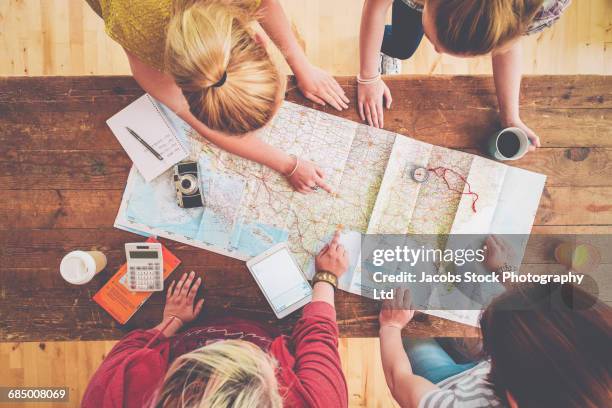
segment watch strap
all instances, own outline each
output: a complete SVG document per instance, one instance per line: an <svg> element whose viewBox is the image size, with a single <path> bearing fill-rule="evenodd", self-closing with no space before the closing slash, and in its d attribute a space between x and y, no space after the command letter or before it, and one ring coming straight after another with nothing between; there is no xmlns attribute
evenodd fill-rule
<svg viewBox="0 0 612 408"><path fill-rule="evenodd" d="M315 274L312 280L313 287L317 282L326 282L330 284L335 288L333 289L337 289L338 285L338 280L336 276L332 273L328 271L324 270L318 270Z"/></svg>

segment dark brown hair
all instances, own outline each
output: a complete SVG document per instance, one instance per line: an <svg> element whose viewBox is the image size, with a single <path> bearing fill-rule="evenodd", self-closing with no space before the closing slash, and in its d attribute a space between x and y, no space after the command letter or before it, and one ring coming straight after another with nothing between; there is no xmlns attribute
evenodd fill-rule
<svg viewBox="0 0 612 408"><path fill-rule="evenodd" d="M481 321L484 351L491 359L491 372L489 378L500 398L505 401L507 391L513 396L520 408L565 407L585 408L609 406L612 383L612 309L576 286L555 284L539 285L508 291L493 301L483 314Z"/></svg>
<svg viewBox="0 0 612 408"><path fill-rule="evenodd" d="M437 38L446 50L456 54L473 55L487 54L495 49L503 46L525 33L537 13L541 10L544 0L428 0L428 5L435 14L435 24Z"/></svg>

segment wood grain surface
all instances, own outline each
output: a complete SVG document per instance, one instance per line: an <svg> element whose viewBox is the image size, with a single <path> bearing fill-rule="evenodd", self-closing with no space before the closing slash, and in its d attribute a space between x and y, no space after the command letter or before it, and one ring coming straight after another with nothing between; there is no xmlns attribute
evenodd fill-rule
<svg viewBox="0 0 612 408"><path fill-rule="evenodd" d="M142 238L112 228L131 162L105 123L107 119L143 93L131 77L0 78L0 226L0 341L95 340L117 339L130 329L154 324L161 315L162 295L155 294L125 327L120 326L90 299L124 260L123 243ZM612 217L612 78L597 76L545 76L524 78L521 106L523 119L542 137L542 148L515 164L521 167L549 175L536 220L536 230L554 233L567 233L584 231L611 232ZM400 77L389 78L388 83L394 93L394 108L386 113L385 123L388 129L431 143L478 153L485 139L499 127L493 83L490 77ZM234 314L278 324L243 263L229 258L167 240L162 240L183 262L178 272L194 270L203 277L206 314ZM376 337L378 304L340 291L337 298L338 319L342 337ZM89 284L82 287L68 285L59 277L58 266L62 255L75 248L86 249L97 248L108 254L109 266ZM446 320L419 314L409 328L412 336L450 336L475 335L475 330ZM355 100L354 79L338 78L351 99ZM289 100L319 109L303 99L291 85L287 95ZM325 108L328 112L354 120L359 119L354 108L341 113ZM288 331L296 316L279 322Z"/></svg>

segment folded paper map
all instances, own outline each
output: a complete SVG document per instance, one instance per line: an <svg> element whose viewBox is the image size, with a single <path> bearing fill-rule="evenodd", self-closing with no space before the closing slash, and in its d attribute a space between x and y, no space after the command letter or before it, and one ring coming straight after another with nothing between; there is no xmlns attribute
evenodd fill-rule
<svg viewBox="0 0 612 408"><path fill-rule="evenodd" d="M119 228L147 235L157 235L244 260L256 255L277 243L287 241L305 271L309 271L313 256L338 227L352 233L427 234L489 234L529 234L545 181L544 175L509 166L471 154L428 144L402 135L364 125L285 101L272 123L259 132L260 138L284 151L312 161L322 168L335 193L330 195L322 190L306 195L294 192L283 176L266 167L223 151L202 139L169 110L164 110L178 137L191 153L191 158L198 162L205 204L203 208L183 209L177 206L171 170L147 184L135 168L131 170L115 224ZM431 174L426 182L418 183L411 176L416 167L452 169L447 179ZM353 273L343 278L345 291L357 292ZM358 248L349 250L354 254L350 272L358 271ZM473 211L474 195L462 194L468 183L472 191L477 192L478 198ZM358 240L352 239L353 245L358 246Z"/></svg>

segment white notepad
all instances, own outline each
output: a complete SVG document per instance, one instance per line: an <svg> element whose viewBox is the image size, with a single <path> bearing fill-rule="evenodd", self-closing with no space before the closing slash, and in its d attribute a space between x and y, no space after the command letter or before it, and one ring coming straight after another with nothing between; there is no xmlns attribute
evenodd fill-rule
<svg viewBox="0 0 612 408"><path fill-rule="evenodd" d="M188 151L180 142L162 108L161 104L149 95L145 94L106 121L108 125L115 135L140 173L148 183L174 165L188 156ZM164 160L160 160L132 135L128 132L127 127L134 131L156 151L162 156Z"/></svg>

